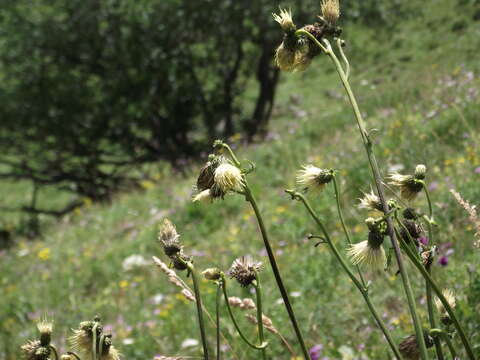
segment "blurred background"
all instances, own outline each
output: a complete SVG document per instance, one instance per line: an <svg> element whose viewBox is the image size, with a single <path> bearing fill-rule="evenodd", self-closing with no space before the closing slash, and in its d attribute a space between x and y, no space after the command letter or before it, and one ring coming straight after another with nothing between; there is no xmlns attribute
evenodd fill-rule
<svg viewBox="0 0 480 360"><path fill-rule="evenodd" d="M35 332L33 322L45 313L56 319L60 347L65 348L64 338L75 324L101 313L125 358L152 358L157 354L197 355L199 346L185 341L196 338L193 309L150 264L150 257L161 253L155 240L159 222L166 216L176 223L189 253L194 254L200 267L228 267L234 258L248 253L265 257L252 213L241 199L232 196L208 206L189 203L196 174L218 137L229 141L240 155L258 164L250 182L261 195L260 201L293 296L309 346L320 346L323 357L330 359L389 359L370 317L326 249L312 247L304 237L315 229L307 216L283 195L283 188L292 186L298 166L308 162L340 170L347 219L357 242L365 237L364 214L356 208L358 197L370 188L369 172L351 112L331 63L320 55L304 73L281 74L272 60L283 33L270 15L281 5L291 9L297 27L314 22L319 12L319 1L304 1L164 0L16 0L0 4L0 358L18 359L18 345ZM362 0L341 2L343 35L352 68L352 82L369 127L379 129L375 139L384 174L391 170L412 171L417 162L426 164L439 225L440 254L436 268L445 284L458 290L460 311L476 348L480 352L479 317L480 278L473 226L448 190L454 188L473 204L480 204L479 95L480 2L476 0ZM398 340L412 331L394 272L370 276L381 290L373 295ZM264 276L267 297L266 312L288 341L295 341L268 269ZM314 200L338 239L342 238L331 192ZM225 347L225 359L253 359L255 355L239 350L230 325L225 325L230 345ZM272 358L289 359L280 341L272 341ZM204 283L212 310L214 286ZM238 296L250 296L241 289L236 289ZM413 279L420 290L422 279ZM421 199L414 206L426 206ZM425 302L419 290L419 303Z"/></svg>

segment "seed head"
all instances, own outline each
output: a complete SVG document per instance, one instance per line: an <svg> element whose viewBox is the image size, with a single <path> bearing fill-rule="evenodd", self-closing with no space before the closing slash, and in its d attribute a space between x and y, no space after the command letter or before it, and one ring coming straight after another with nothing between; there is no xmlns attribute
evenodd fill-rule
<svg viewBox="0 0 480 360"><path fill-rule="evenodd" d="M440 314L441 320L445 325L451 324L451 320L449 315L445 307L439 298L435 298L435 304L437 309ZM456 304L456 301L454 293L449 289L445 289L442 293L443 295L446 299L451 308L455 308Z"/></svg>
<svg viewBox="0 0 480 360"><path fill-rule="evenodd" d="M364 193L364 197L358 200L360 200L359 208L371 210L383 211L383 207L379 197L371 190L371 192L369 193Z"/></svg>
<svg viewBox="0 0 480 360"><path fill-rule="evenodd" d="M340 16L340 10L339 1L337 0L323 0L321 3L321 11L323 19L328 23L328 24L333 25L336 23Z"/></svg>
<svg viewBox="0 0 480 360"><path fill-rule="evenodd" d="M21 346L21 351L24 358L24 359L29 360L35 360L36 358L35 353L36 355L37 348L38 350L41 346L40 341L38 340L30 340L25 343L25 344Z"/></svg>
<svg viewBox="0 0 480 360"><path fill-rule="evenodd" d="M217 268L208 268L202 272L202 275L208 280L217 280L221 278L221 271Z"/></svg>
<svg viewBox="0 0 480 360"><path fill-rule="evenodd" d="M47 348L49 344L50 344L52 331L53 329L53 322L49 321L46 318L37 323L37 329L39 330L40 334L40 342L42 346L46 346Z"/></svg>
<svg viewBox="0 0 480 360"><path fill-rule="evenodd" d="M415 169L414 176L415 178L421 180L425 179L426 171L427 170L425 165L421 164L418 164Z"/></svg>
<svg viewBox="0 0 480 360"><path fill-rule="evenodd" d="M214 176L214 180L215 186L225 193L229 191L242 191L244 184L242 175L240 170L236 167L228 163L223 163L216 168Z"/></svg>
<svg viewBox="0 0 480 360"><path fill-rule="evenodd" d="M297 184L303 187L307 190L321 191L333 178L333 170L320 169L312 165L306 165L301 168L297 173Z"/></svg>
<svg viewBox="0 0 480 360"><path fill-rule="evenodd" d="M408 360L420 360L420 350L417 341L416 335L410 335L403 340L399 345L399 350L403 357ZM433 339L429 335L427 331L424 331L424 338L427 349L433 346Z"/></svg>
<svg viewBox="0 0 480 360"><path fill-rule="evenodd" d="M262 266L261 262L255 262L248 256L243 256L233 261L231 268L230 268L228 272L229 276L236 279L240 284L242 286L246 287L250 285L256 278L256 272L260 271Z"/></svg>
<svg viewBox="0 0 480 360"><path fill-rule="evenodd" d="M368 239L359 243L351 245L347 251L347 255L351 258L352 263L355 265L365 265L373 269L384 269L387 261L385 251L382 245L384 240L384 234L381 232L379 224L372 218L365 219L365 222L369 229Z"/></svg>
<svg viewBox="0 0 480 360"><path fill-rule="evenodd" d="M204 190L209 189L214 185L214 174L217 167L222 163L226 162L225 158L221 156L212 156L211 158L201 170L197 179L196 190L200 192Z"/></svg>
<svg viewBox="0 0 480 360"><path fill-rule="evenodd" d="M273 19L280 24L280 25L284 32L289 33L293 33L296 29L296 27L293 21L291 13L291 10L281 9L280 7L280 14L278 15L274 13L272 13Z"/></svg>
<svg viewBox="0 0 480 360"><path fill-rule="evenodd" d="M93 341L93 329L96 324L96 338L99 339L103 329L102 325L97 321L84 321L79 324L78 329L73 329L73 335L69 338L69 342L74 352L78 352L84 354L90 354L92 349Z"/></svg>
<svg viewBox="0 0 480 360"><path fill-rule="evenodd" d="M166 255L170 257L173 256L181 251L182 247L179 241L180 234L179 236L174 225L170 220L164 219L163 223L160 230L158 237L159 240L163 246L164 251Z"/></svg>
<svg viewBox="0 0 480 360"><path fill-rule="evenodd" d="M408 200L413 200L417 195L423 188L423 185L419 182L417 180L414 176L410 175L403 175L395 172L389 175L390 183L391 185L399 187L401 192L402 197Z"/></svg>
<svg viewBox="0 0 480 360"><path fill-rule="evenodd" d="M206 189L195 195L193 197L192 201L195 202L212 202L213 200L212 192L211 189Z"/></svg>

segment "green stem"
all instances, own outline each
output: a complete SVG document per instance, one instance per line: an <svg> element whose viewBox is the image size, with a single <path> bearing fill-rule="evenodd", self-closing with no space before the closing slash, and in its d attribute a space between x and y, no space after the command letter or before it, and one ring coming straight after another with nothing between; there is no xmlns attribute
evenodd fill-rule
<svg viewBox="0 0 480 360"><path fill-rule="evenodd" d="M256 281L253 284L255 288L256 293L256 297L257 303L256 302L257 312L257 321L259 341L261 345L266 342L265 341L263 323L262 298L262 293L260 281L258 276L258 272L255 272ZM264 347L262 350L262 358L265 360L267 359L266 353L266 349Z"/></svg>
<svg viewBox="0 0 480 360"><path fill-rule="evenodd" d="M96 360L97 358L97 330L99 323L97 322L96 321L94 325L92 328L92 335L93 339L92 344L92 360Z"/></svg>
<svg viewBox="0 0 480 360"><path fill-rule="evenodd" d="M467 353L468 358L471 360L476 360L472 349L467 337L452 308L443 294L441 290L430 275L423 265L419 260L401 237L399 237L402 244L405 252L411 261L420 272L425 279L430 285L437 296L445 308L457 331Z"/></svg>
<svg viewBox="0 0 480 360"><path fill-rule="evenodd" d="M217 355L216 359L219 360L221 359L220 346L220 303L222 294L221 283L222 282L218 282L217 286L216 303L216 351Z"/></svg>
<svg viewBox="0 0 480 360"><path fill-rule="evenodd" d="M324 40L325 46L319 43L313 35L303 30L297 30L296 34L306 36L321 48L331 59L335 66L347 94L354 113L357 124L365 149L379 197L385 214L389 212L389 208L385 198L381 175L379 168L373 149L373 145L369 138L363 118L348 80L340 62L333 50L328 40ZM387 226L387 232L390 238L400 272L409 308L414 326L422 360L428 360L428 354L419 316L416 309L414 296L406 269L404 265L399 245L396 238L392 220L388 216L386 220Z"/></svg>
<svg viewBox="0 0 480 360"><path fill-rule="evenodd" d="M55 358L55 360L56 360L60 359L58 357L58 353L55 346L50 344L49 346L52 351L53 351Z"/></svg>
<svg viewBox="0 0 480 360"><path fill-rule="evenodd" d="M192 276L192 280L194 288L198 320L204 356L204 359L207 360L209 359L208 351L208 347L206 337L203 315L202 304L198 280L195 269L192 263L188 261L187 265L190 272Z"/></svg>
<svg viewBox="0 0 480 360"><path fill-rule="evenodd" d="M325 239L334 255L340 263L342 267L358 289L362 295L369 309L376 321L397 359L401 360L402 358L398 349L390 333L370 299L368 291L368 288L364 287L354 274L343 258L330 237L328 232L320 219L304 196L296 191L286 190L292 197L297 199L302 202L311 216L320 228L324 235Z"/></svg>
<svg viewBox="0 0 480 360"><path fill-rule="evenodd" d="M222 276L222 287L225 301L229 315L238 333L242 339L246 344L254 349L259 350L261 350L267 346L269 344L263 343L257 346L248 340L241 330L234 316L232 311L228 300L228 296L226 286L226 280L224 276Z"/></svg>
<svg viewBox="0 0 480 360"><path fill-rule="evenodd" d="M341 209L340 200L340 196L339 187L336 178L335 174L333 177L333 181L336 201L338 214L341 222L342 227L344 231L347 241L349 245L352 245L352 242L344 220L343 213ZM362 284L364 288L366 287L366 283L359 265L354 266L356 267L358 273Z"/></svg>
<svg viewBox="0 0 480 360"><path fill-rule="evenodd" d="M244 175L244 194L246 199L251 205L255 213L265 247L274 276L292 325L294 329L297 339L301 347L304 356L306 360L311 360L308 350L306 346L299 326L285 287L271 246L263 219L258 207L256 200L248 184L246 177ZM231 148L226 144L220 141L215 142L214 146L221 146L227 150L234 163L238 168L241 165Z"/></svg>
<svg viewBox="0 0 480 360"><path fill-rule="evenodd" d="M456 351L452 343L449 335L444 330L436 328L432 328L431 330L430 328L430 334L433 335L433 336L435 340L437 334L441 336L444 340L448 347L451 354L453 360L457 359L457 356Z"/></svg>

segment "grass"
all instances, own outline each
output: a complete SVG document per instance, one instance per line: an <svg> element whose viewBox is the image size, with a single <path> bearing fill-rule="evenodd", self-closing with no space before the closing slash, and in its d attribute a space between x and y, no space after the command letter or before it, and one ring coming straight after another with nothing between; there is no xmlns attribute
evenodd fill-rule
<svg viewBox="0 0 480 360"><path fill-rule="evenodd" d="M248 204L236 195L210 205L199 205L190 203L191 188L201 164L195 164L180 174L159 164L151 169L152 180L144 183L144 190L118 195L110 205L89 204L57 223L49 223L41 240L31 241L20 238L16 247L0 253L0 340L0 358L18 359L18 345L34 335L33 321L46 312L56 320L56 339L63 339L77 323L101 313L105 324L113 329L114 341L127 359L151 358L156 354L197 356L200 346L181 348L185 339L198 338L195 308L181 296L153 265L140 266L128 271L122 267L123 261L132 254L140 254L149 262L152 255L161 256L160 245L155 241L160 221L167 216L177 225L187 252L195 255L195 265L201 269L214 266L227 269L236 257L249 253L266 263L256 223ZM476 351L480 356L480 339L478 250L472 248L474 231L465 214L447 190L453 187L474 204L480 202L479 103L478 57L480 22L472 20L474 5L448 0L436 2L414 2L412 15L398 21L390 34L356 25L344 29L349 45L346 50L352 61L352 83L369 128L377 129L376 150L383 173L402 165L407 173L418 163L426 163L438 225L436 236L440 243L454 243L447 267L435 266L434 273L443 287L453 288L458 296L458 308ZM370 174L353 118L331 64L319 57L305 73L283 75L268 139L245 148L240 135L232 139L238 155L256 162L257 171L249 177L267 224L284 278L308 345L323 344L323 354L331 359L386 359L385 345L362 301L325 247L314 248L305 235L318 231L303 208L283 194L283 189L294 186L295 171L303 164L311 162L320 167L333 167L340 170L342 193L347 221L355 241L363 240L367 232L362 220L368 215L356 207L358 197L370 188ZM372 296L397 341L413 332L396 269L390 269L389 273L367 274L372 283ZM262 274L265 312L284 336L298 349L269 267ZM311 199L338 244L345 244L335 209L333 189L329 187L324 193ZM241 346L230 323L224 322L223 327L232 349L225 350L224 359L253 359L257 354ZM423 282L415 273L413 281L423 322L427 324ZM16 185L4 185L0 192L10 203L18 201L26 194ZM268 352L275 359L289 359L279 340L267 333L270 344ZM202 288L208 310L214 314L215 286L204 282ZM247 298L254 295L231 284L231 294ZM253 340L257 328L242 320L242 326ZM209 324L208 334L213 347L214 329ZM421 198L413 204L425 209L426 203Z"/></svg>

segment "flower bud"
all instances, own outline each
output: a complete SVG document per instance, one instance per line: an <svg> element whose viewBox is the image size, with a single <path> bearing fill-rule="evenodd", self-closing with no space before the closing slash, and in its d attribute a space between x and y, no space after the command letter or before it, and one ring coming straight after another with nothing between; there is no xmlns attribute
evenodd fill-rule
<svg viewBox="0 0 480 360"><path fill-rule="evenodd" d="M420 164L416 166L414 174L415 178L421 180L425 179L426 171L426 166L422 164Z"/></svg>
<svg viewBox="0 0 480 360"><path fill-rule="evenodd" d="M321 11L323 19L328 23L328 24L333 25L336 23L340 16L340 10L339 1L337 0L323 0L321 3Z"/></svg>
<svg viewBox="0 0 480 360"><path fill-rule="evenodd" d="M202 272L202 275L208 280L217 280L221 278L221 271L217 268L208 268Z"/></svg>
<svg viewBox="0 0 480 360"><path fill-rule="evenodd" d="M272 15L275 21L279 23L284 32L289 33L293 33L296 29L295 23L294 25L292 17L291 12L292 11L284 9L280 9L280 13L279 15L272 13Z"/></svg>

